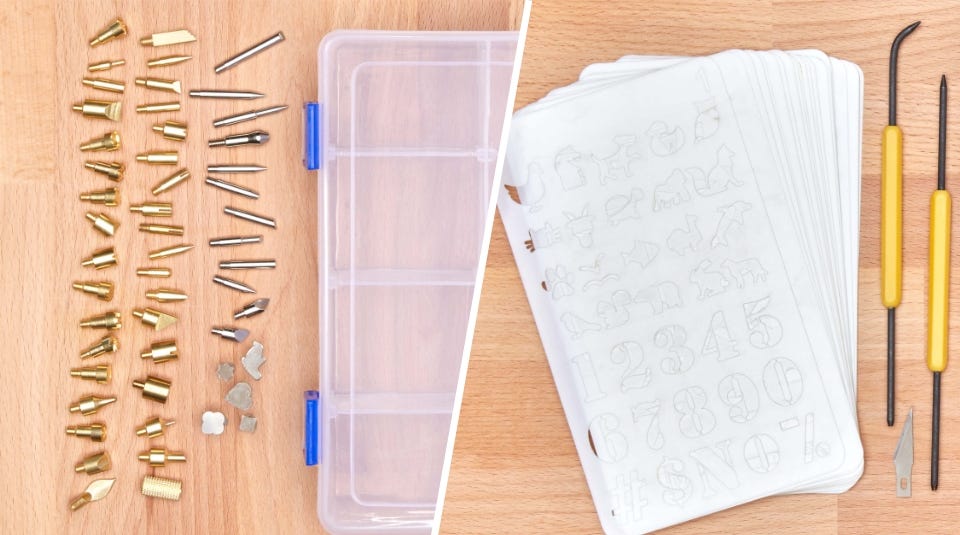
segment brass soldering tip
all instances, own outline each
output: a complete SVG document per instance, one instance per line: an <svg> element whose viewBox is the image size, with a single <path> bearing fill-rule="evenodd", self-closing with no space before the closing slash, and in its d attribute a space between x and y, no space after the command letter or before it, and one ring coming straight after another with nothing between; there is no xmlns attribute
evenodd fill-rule
<svg viewBox="0 0 960 535"><path fill-rule="evenodd" d="M136 317L139 318L143 324L154 327L154 330L159 331L177 322L177 318L173 316L151 308L145 308L142 310L135 310L131 313Z"/></svg>
<svg viewBox="0 0 960 535"><path fill-rule="evenodd" d="M97 357L107 353L115 353L119 348L119 343L117 338L111 335L109 335L104 337L96 343L80 353L81 360Z"/></svg>
<svg viewBox="0 0 960 535"><path fill-rule="evenodd" d="M135 79L136 85L143 86L149 89L153 89L163 91L181 94L181 85L180 81L157 78L145 77L139 77Z"/></svg>
<svg viewBox="0 0 960 535"><path fill-rule="evenodd" d="M187 298L187 294L180 290L165 288L158 288L154 290L150 290L146 292L146 298L154 300L161 303L185 301Z"/></svg>
<svg viewBox="0 0 960 535"><path fill-rule="evenodd" d="M159 194L169 190L190 178L191 174L188 169L183 168L160 182L151 190L154 195L159 195Z"/></svg>
<svg viewBox="0 0 960 535"><path fill-rule="evenodd" d="M146 435L149 438L154 438L164 435L164 428L174 425L176 422L172 420L163 421L160 417L155 417L145 422L144 425L136 430L137 437Z"/></svg>
<svg viewBox="0 0 960 535"><path fill-rule="evenodd" d="M112 60L88 64L88 71L93 72L110 70L114 67L121 66L125 64L125 60Z"/></svg>
<svg viewBox="0 0 960 535"><path fill-rule="evenodd" d="M120 134L116 131L111 131L98 138L94 138L80 145L80 151L117 151L121 146L121 139Z"/></svg>
<svg viewBox="0 0 960 535"><path fill-rule="evenodd" d="M152 152L149 152L137 154L135 158L137 161L155 165L176 165L179 161L179 154L175 151L156 151Z"/></svg>
<svg viewBox="0 0 960 535"><path fill-rule="evenodd" d="M162 403L166 403L170 392L171 384L170 382L154 376L148 376L144 381L133 381L133 386L142 390L142 397L153 400Z"/></svg>
<svg viewBox="0 0 960 535"><path fill-rule="evenodd" d="M151 251L148 253L148 257L153 260L174 256L190 251L194 246L191 244L182 244L174 246L168 247Z"/></svg>
<svg viewBox="0 0 960 535"><path fill-rule="evenodd" d="M75 465L75 472L83 472L89 475L92 475L104 472L110 469L112 465L110 456L106 451L86 457Z"/></svg>
<svg viewBox="0 0 960 535"><path fill-rule="evenodd" d="M111 40L124 36L127 32L127 28L123 20L119 18L117 18L100 31L97 36L92 39L89 43L91 47L96 47Z"/></svg>
<svg viewBox="0 0 960 535"><path fill-rule="evenodd" d="M115 310L104 314L92 316L80 321L80 327L87 328L100 328L110 330L117 330L122 327L121 314Z"/></svg>
<svg viewBox="0 0 960 535"><path fill-rule="evenodd" d="M92 395L80 399L75 403L69 407L69 412L74 413L78 412L84 415L91 415L97 413L99 409L117 401L115 397L101 398Z"/></svg>
<svg viewBox="0 0 960 535"><path fill-rule="evenodd" d="M105 281L98 282L74 282L72 287L82 292L94 295L100 300L108 302L112 300L114 293L114 288L112 283Z"/></svg>
<svg viewBox="0 0 960 535"><path fill-rule="evenodd" d="M152 268L141 268L137 269L136 274L141 277L164 278L169 278L172 274L172 270L168 268L158 267Z"/></svg>
<svg viewBox="0 0 960 535"><path fill-rule="evenodd" d="M134 204L130 205L130 212L139 212L145 216L162 217L171 217L173 214L172 204L164 202L147 202L140 204Z"/></svg>
<svg viewBox="0 0 960 535"><path fill-rule="evenodd" d="M164 340L151 344L149 349L142 352L140 357L145 359L150 358L157 364L178 358L178 349L175 340Z"/></svg>
<svg viewBox="0 0 960 535"><path fill-rule="evenodd" d="M113 236L117 227L119 226L119 223L115 222L104 213L94 214L88 211L85 216L92 224L93 228L107 236Z"/></svg>
<svg viewBox="0 0 960 535"><path fill-rule="evenodd" d="M181 452L168 451L164 449L156 448L151 448L151 449L138 455L138 459L142 461L149 462L151 466L163 466L168 462L186 462L186 456Z"/></svg>
<svg viewBox="0 0 960 535"><path fill-rule="evenodd" d="M184 236L184 226L145 223L141 223L138 228L142 232L167 235Z"/></svg>
<svg viewBox="0 0 960 535"><path fill-rule="evenodd" d="M118 261L113 247L107 248L95 251L90 257L81 262L81 266L92 267L98 270L108 268L117 265Z"/></svg>
<svg viewBox="0 0 960 535"><path fill-rule="evenodd" d="M109 179L113 181L118 182L123 179L125 168L124 164L118 162L86 161L83 166L87 168L104 175Z"/></svg>
<svg viewBox="0 0 960 535"><path fill-rule="evenodd" d="M86 86L105 91L116 93L124 93L125 89L125 84L120 81L102 78L82 78L81 83Z"/></svg>
<svg viewBox="0 0 960 535"><path fill-rule="evenodd" d="M73 105L72 109L81 113L87 117L107 119L115 122L120 120L121 116L121 103L118 101L107 101L88 99L81 103Z"/></svg>
<svg viewBox="0 0 960 535"><path fill-rule="evenodd" d="M102 442L106 439L107 433L106 425L101 423L95 423L90 425L85 425L69 426L65 428L66 434L81 437L86 437L95 442Z"/></svg>
<svg viewBox="0 0 960 535"><path fill-rule="evenodd" d="M95 381L100 384L107 384L110 382L112 375L111 365L105 364L92 367L71 368L70 375L84 380L90 380Z"/></svg>
<svg viewBox="0 0 960 535"><path fill-rule="evenodd" d="M153 125L152 130L160 134L167 139L177 141L184 141L187 135L187 125L188 124L170 120L168 120L163 123Z"/></svg>
<svg viewBox="0 0 960 535"><path fill-rule="evenodd" d="M162 103L158 103L141 105L136 107L136 111L139 113L158 113L172 111L179 111L182 105L178 102L164 102Z"/></svg>
<svg viewBox="0 0 960 535"><path fill-rule="evenodd" d="M96 190L80 194L79 199L81 200L90 202L94 204L102 204L108 206L116 206L120 201L120 195L119 191L116 187L113 187L102 190Z"/></svg>

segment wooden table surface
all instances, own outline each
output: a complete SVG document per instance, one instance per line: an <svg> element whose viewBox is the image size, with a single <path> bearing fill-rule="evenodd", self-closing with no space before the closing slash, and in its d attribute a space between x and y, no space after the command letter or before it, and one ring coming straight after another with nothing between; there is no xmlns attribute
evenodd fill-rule
<svg viewBox="0 0 960 535"><path fill-rule="evenodd" d="M2 533L316 533L322 530L316 514L317 470L303 466L303 390L318 387L316 176L302 168L302 103L317 98L316 50L321 37L334 28L453 30L517 29L519 2L460 2L445 0L285 2L138 2L37 0L2 2L0 10L4 36L0 41L0 232L0 335L0 478L4 489L0 523ZM128 212L128 204L150 199L149 188L178 167L154 167L132 162L136 152L177 149L194 177L164 197L174 203L175 215L169 222L186 226L184 241L198 246L191 252L156 264L172 267L174 276L166 280L137 279L134 268L147 264L146 251L181 242L180 238L140 234L135 227L144 219ZM272 300L268 312L242 325L265 345L267 360L259 383L246 379L238 360L248 346L216 339L207 332L215 324L232 324L231 313L252 298L212 284L218 260L245 257L277 259L277 270L235 274ZM80 153L77 144L112 129L114 123L83 118L69 108L83 98L111 98L111 94L80 87L88 62L125 58L128 65L98 75L127 82L122 123L123 149L116 153ZM178 503L144 499L138 491L142 476L152 471L135 458L149 443L133 430L152 414L179 420L166 436L151 443L186 453L187 464L155 470L160 475L183 479L183 497ZM100 477L118 478L108 499L71 514L66 506L94 477L74 473L73 464L102 446L64 435L64 426L97 420L106 422L114 469ZM68 378L68 368L80 365L79 350L103 334L78 329L80 318L114 309L123 312L119 354L100 360L114 364L113 384L101 386ZM186 87L261 90L269 97L253 102L199 102L182 96L185 111L155 115L134 114L136 104L178 99L133 85L135 76L180 78ZM79 192L113 185L81 166L84 159L124 160L128 167L119 207L102 209L122 224L114 240L97 235L84 218L85 210L102 208L77 201ZM220 360L238 363L237 376L253 383L256 434L238 434L239 411L222 402L230 383L218 382L214 370ZM187 303L156 306L180 317L176 326L156 334L133 320L131 309L150 305L143 292L162 283L188 292ZM259 201L241 200L203 185L205 165L216 161L267 165L269 172L229 178L260 191ZM268 130L273 138L263 147L228 151L205 148L207 138L254 129ZM280 30L287 36L283 44L221 75L214 75L213 65ZM173 380L173 393L165 407L142 399L129 382L149 372ZM210 123L215 117L274 104L291 105L284 113L215 132ZM67 414L69 403L86 393L115 394L120 400L93 418ZM139 37L185 26L200 39L196 43L156 49L139 46ZM180 348L180 362L155 365L142 362L138 354L153 341L174 336ZM70 288L72 280L114 280L118 292L112 303L101 303ZM92 50L86 42L118 14L128 22L130 36ZM111 243L117 248L121 266L100 273L80 266L81 258ZM191 131L185 145L167 141L150 132L150 124L168 119L187 120ZM264 244L229 250L213 250L204 243L213 236L263 233ZM235 220L221 214L224 205L233 205L277 218L277 231ZM198 423L203 410L222 410L230 421L225 435L202 436ZM144 59L174 53L193 54L192 60L179 66L147 70Z"/></svg>
<svg viewBox="0 0 960 535"><path fill-rule="evenodd" d="M852 491L841 495L773 497L670 529L674 533L954 533L960 506L960 390L953 369L944 374L940 491L929 490L931 376L924 363L928 200L935 185L936 170L938 85L941 72L947 74L954 95L960 94L960 51L955 33L960 26L960 6L957 2L913 1L854 2L849 0L712 2L687 0L660 2L573 0L553 3L537 2L533 7L517 96L517 108L530 103L555 87L571 83L586 64L614 60L624 54L707 54L730 48L816 48L861 65L865 76L859 355L859 413L866 460L865 475ZM600 527L501 223L495 222L442 522L443 533L598 533ZM924 23L904 44L900 57L899 122L904 131L904 302L898 310L897 426L889 429L885 422L885 312L879 301L879 139L886 121L888 56L891 40L904 26L918 19ZM912 499L896 499L892 455L907 411L914 407L915 458ZM960 178L960 127L949 130L948 189L960 190L952 180ZM951 125L960 124L960 105L955 97L950 108ZM955 275L952 309L955 326L960 319ZM959 340L956 328L950 338L954 348ZM954 259L960 250L954 231Z"/></svg>

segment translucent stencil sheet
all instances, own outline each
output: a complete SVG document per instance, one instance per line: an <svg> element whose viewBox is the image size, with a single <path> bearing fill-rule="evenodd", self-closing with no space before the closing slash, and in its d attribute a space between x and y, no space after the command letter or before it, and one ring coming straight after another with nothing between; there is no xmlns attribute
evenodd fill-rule
<svg viewBox="0 0 960 535"><path fill-rule="evenodd" d="M863 456L855 415L857 245L858 241L862 75L856 66L813 51L779 52L730 51L704 58L626 57L613 64L591 65L578 81L519 111L513 121L499 206L601 521L607 533L648 532L775 493L840 492L854 484L862 472Z"/></svg>

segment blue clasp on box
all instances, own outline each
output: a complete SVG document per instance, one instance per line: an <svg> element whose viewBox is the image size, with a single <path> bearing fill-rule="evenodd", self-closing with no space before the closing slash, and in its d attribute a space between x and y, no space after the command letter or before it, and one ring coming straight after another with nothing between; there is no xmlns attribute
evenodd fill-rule
<svg viewBox="0 0 960 535"><path fill-rule="evenodd" d="M303 164L307 170L317 170L321 168L322 162L321 140L322 134L321 128L322 112L322 106L316 102L309 102L304 105L304 151Z"/></svg>
<svg viewBox="0 0 960 535"><path fill-rule="evenodd" d="M314 390L309 390L304 393L305 405L304 450L305 465L310 466L314 466L318 464L321 450L319 424L321 406L320 393Z"/></svg>

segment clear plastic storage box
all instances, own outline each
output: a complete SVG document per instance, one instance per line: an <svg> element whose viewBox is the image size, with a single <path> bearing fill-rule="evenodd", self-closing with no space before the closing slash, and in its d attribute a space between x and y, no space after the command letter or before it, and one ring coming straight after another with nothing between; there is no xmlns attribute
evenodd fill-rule
<svg viewBox="0 0 960 535"><path fill-rule="evenodd" d="M393 32L339 31L329 34L319 46L320 104L308 110L307 167L321 167L319 194L321 357L321 389L318 412L320 456L318 512L325 528L332 533L429 532L432 527L480 255L517 40L515 32Z"/></svg>

